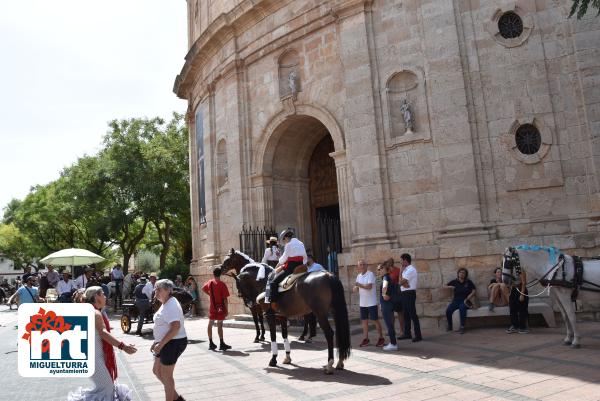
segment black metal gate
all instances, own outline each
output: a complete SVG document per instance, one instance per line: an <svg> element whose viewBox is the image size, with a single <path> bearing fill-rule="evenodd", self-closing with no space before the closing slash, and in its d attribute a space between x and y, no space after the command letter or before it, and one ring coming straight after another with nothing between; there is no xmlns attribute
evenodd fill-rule
<svg viewBox="0 0 600 401"><path fill-rule="evenodd" d="M266 241L272 236L277 238L277 234L273 228L267 228L265 227L261 228L257 227L253 228L251 226L247 228L243 225L241 232L239 233L240 251L251 257L253 259L259 263L262 259L266 246Z"/></svg>
<svg viewBox="0 0 600 401"><path fill-rule="evenodd" d="M316 209L316 229L315 254L316 260L322 264L332 272L337 274L337 253L342 252L341 227L339 215L339 206L335 205Z"/></svg>

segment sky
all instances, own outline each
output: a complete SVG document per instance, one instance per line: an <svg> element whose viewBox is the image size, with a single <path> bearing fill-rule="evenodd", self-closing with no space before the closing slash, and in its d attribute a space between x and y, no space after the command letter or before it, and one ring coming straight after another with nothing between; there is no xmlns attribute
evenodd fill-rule
<svg viewBox="0 0 600 401"><path fill-rule="evenodd" d="M107 123L114 119L158 116L170 119L172 111L185 112L188 103L172 94L173 82L183 65L187 47L187 33L186 2L182 0L0 0L0 211L13 198L24 199L32 186L46 184L58 178L62 169L75 163L80 156L96 154L108 129Z"/></svg>

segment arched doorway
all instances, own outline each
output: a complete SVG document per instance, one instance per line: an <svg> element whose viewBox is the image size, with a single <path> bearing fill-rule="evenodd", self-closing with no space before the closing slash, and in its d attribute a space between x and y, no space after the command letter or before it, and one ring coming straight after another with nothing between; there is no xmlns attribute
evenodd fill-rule
<svg viewBox="0 0 600 401"><path fill-rule="evenodd" d="M318 144L313 152L309 165L309 189L311 210L313 254L317 260L324 264L328 263L328 256L341 251L341 233L339 199L335 163L329 154L335 152L333 140L330 135L326 135Z"/></svg>
<svg viewBox="0 0 600 401"><path fill-rule="evenodd" d="M326 126L315 117L294 115L286 118L273 131L266 150L263 174L270 177L272 201L272 221L275 228L279 231L287 227L294 228L298 236L313 253L317 261L325 265L327 261L327 246L333 251L341 251L340 211L337 178L335 161L328 155L336 150L332 136Z"/></svg>

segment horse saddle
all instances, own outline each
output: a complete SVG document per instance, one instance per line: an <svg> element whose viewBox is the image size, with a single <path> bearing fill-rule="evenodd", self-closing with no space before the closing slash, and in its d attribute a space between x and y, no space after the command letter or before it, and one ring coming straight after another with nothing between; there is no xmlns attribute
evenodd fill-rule
<svg viewBox="0 0 600 401"><path fill-rule="evenodd" d="M278 292L281 293L287 291L292 288L298 279L302 276L306 274L308 269L306 265L300 265L294 269L294 272L283 280L278 287Z"/></svg>

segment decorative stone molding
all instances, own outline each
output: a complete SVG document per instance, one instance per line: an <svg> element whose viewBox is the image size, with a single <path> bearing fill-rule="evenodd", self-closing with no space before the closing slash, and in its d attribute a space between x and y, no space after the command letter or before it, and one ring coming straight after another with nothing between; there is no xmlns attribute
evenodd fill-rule
<svg viewBox="0 0 600 401"><path fill-rule="evenodd" d="M534 20L531 14L526 11L515 4L514 5L496 9L491 17L492 18L485 23L485 29L497 43L505 47L510 48L521 46L526 42L534 28ZM512 12L516 14L521 18L523 26L523 31L518 37L512 38L504 38L500 32L499 25L500 18L507 12Z"/></svg>
<svg viewBox="0 0 600 401"><path fill-rule="evenodd" d="M543 120L530 116L528 117L523 117L515 120L508 131L502 138L504 145L514 158L526 164L535 164L541 162L548 153L553 142L551 130L544 124ZM519 151L515 138L517 130L524 124L530 124L536 127L540 133L541 139L541 145L539 151L530 155L524 154Z"/></svg>

